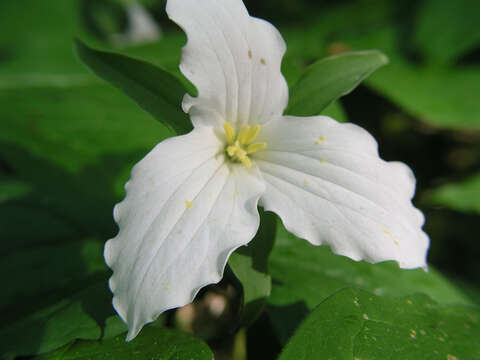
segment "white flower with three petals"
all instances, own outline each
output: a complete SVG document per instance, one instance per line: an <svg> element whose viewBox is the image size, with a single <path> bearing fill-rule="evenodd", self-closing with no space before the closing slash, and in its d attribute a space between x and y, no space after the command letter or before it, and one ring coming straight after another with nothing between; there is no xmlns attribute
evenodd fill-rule
<svg viewBox="0 0 480 360"><path fill-rule="evenodd" d="M127 340L133 339L145 324L153 321L164 311L190 303L201 288L220 280L230 254L253 239L259 226L258 206L277 213L289 231L315 245L329 244L335 253L371 263L394 260L403 268L426 267L426 254L430 239L421 229L425 218L411 203L415 188L415 178L405 164L380 160L375 139L357 125L339 123L331 118L320 116L302 118L282 115L288 103L288 88L281 71L281 63L286 47L281 35L270 23L250 16L241 0L167 0L168 16L183 28L188 37L180 66L183 73L198 89L198 97L184 96L183 108L190 116L195 129L189 134L168 139L160 143L134 167L130 181L126 185L126 199L114 208L114 217L120 228L118 235L105 244L105 260L114 273L110 280L114 307L129 329Z"/></svg>

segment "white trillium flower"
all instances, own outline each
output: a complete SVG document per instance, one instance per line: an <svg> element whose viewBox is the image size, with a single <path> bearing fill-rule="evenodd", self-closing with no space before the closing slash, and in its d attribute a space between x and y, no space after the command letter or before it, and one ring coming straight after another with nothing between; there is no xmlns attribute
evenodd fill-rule
<svg viewBox="0 0 480 360"><path fill-rule="evenodd" d="M252 240L259 226L258 205L279 215L288 231L316 245L328 244L336 254L373 263L394 260L403 268L426 267L426 254L430 239L421 229L425 217L411 203L415 188L415 179L410 169L402 163L384 161L379 156L375 139L363 129L353 124L343 124L325 116L303 117L282 116L288 101L288 88L281 71L281 61L287 47L279 33L269 22L250 16L241 0L167 0L168 16L183 28L188 37L180 67L183 73L198 89L198 97L184 96L183 108L190 116L195 129L189 134L168 139L160 143L134 167L130 181L126 185L126 199L114 208L114 217L120 228L118 235L106 243L105 250L106 262L114 272L110 280L114 308L129 327L127 340L133 339L145 324L153 321L164 311L191 303L201 287L220 281L229 256L236 249Z"/></svg>

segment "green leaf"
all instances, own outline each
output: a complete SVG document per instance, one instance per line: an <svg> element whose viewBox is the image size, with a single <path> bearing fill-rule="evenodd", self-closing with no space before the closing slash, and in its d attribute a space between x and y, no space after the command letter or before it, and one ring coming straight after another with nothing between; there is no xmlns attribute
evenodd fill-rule
<svg viewBox="0 0 480 360"><path fill-rule="evenodd" d="M342 105L338 100L327 107L322 113L322 115L331 117L332 118L340 122L348 122L347 114L346 114L344 109Z"/></svg>
<svg viewBox="0 0 480 360"><path fill-rule="evenodd" d="M441 63L451 63L466 53L480 44L480 24L477 17L480 13L480 2L476 0L427 0L422 3L416 18L416 31L414 40L420 50L430 62Z"/></svg>
<svg viewBox="0 0 480 360"><path fill-rule="evenodd" d="M242 326L248 326L253 324L263 311L266 304L266 299L270 296L271 288L271 278L268 272L268 258L273 247L275 239L276 225L276 215L259 209L261 218L261 225L254 239L246 246L240 248L231 255L228 263L234 274L241 284L243 292L243 306L240 324Z"/></svg>
<svg viewBox="0 0 480 360"><path fill-rule="evenodd" d="M339 360L364 359L388 359L393 360L416 359L443 359L447 360L462 359L475 359L480 357L480 345L477 340L480 336L480 308L476 307L440 305L425 295L416 295L398 299L377 296L359 289L345 289L332 296L318 306L300 327L286 347L279 360L335 359Z"/></svg>
<svg viewBox="0 0 480 360"><path fill-rule="evenodd" d="M480 213L480 174L479 174L461 183L449 184L442 186L435 190L427 197L428 201L434 204L446 206L454 210L463 212Z"/></svg>
<svg viewBox="0 0 480 360"><path fill-rule="evenodd" d="M425 293L441 303L454 303L471 304L470 299L453 286L432 268L427 272L420 269L416 270L401 270L395 262L388 262L374 265L363 262L356 262L346 257L339 256L332 253L329 247L324 246L316 247L288 233L280 224L277 231L276 245L270 257L269 267L273 282L272 294L269 299L268 311L276 332L282 342L285 342L299 323L315 306L340 289L354 286L370 291L378 295L397 296L404 296L415 293Z"/></svg>
<svg viewBox="0 0 480 360"><path fill-rule="evenodd" d="M388 63L387 57L379 51L361 51L332 56L321 60L308 67L297 83L293 87L290 92L290 101L289 106L286 112L291 115L304 116L311 116L321 114L326 107L339 98L353 91L362 81L379 68Z"/></svg>
<svg viewBox="0 0 480 360"><path fill-rule="evenodd" d="M208 346L195 337L178 331L150 326L151 327L145 327L135 339L128 343L125 342L125 334L119 336L115 338L101 342L93 341L79 341L72 345L51 354L47 354L36 358L38 360L75 360L80 359L103 360L109 359L122 360L142 359L155 360L187 359L196 360L211 360L213 355Z"/></svg>
<svg viewBox="0 0 480 360"><path fill-rule="evenodd" d="M3 340L0 344L0 356L9 357L40 354L54 350L76 339L100 339L105 328L107 319L115 314L111 305L111 294L105 280L82 291L27 315L13 323L3 323L0 329L0 336ZM109 335L119 335L113 332L113 326L109 330ZM124 328L117 328L118 331L124 331ZM39 298L35 301L41 302L43 298Z"/></svg>
<svg viewBox="0 0 480 360"><path fill-rule="evenodd" d="M388 26L346 42L349 46L359 49L367 47L375 47L386 53L390 60L390 65L376 72L365 81L367 85L393 102L403 110L430 125L441 128L456 129L480 129L480 103L477 96L480 92L480 66L466 66L450 68L422 65L422 66L410 63L397 47L402 35L399 30Z"/></svg>
<svg viewBox="0 0 480 360"><path fill-rule="evenodd" d="M0 204L10 201L14 199L23 197L31 191L31 187L28 183L14 179L8 178L4 178L0 177Z"/></svg>
<svg viewBox="0 0 480 360"><path fill-rule="evenodd" d="M91 49L80 41L75 40L75 49L78 56L95 74L119 88L138 103L143 109L150 113L158 120L178 134L184 134L190 131L193 127L188 117L182 110L181 103L186 91L183 85L176 77L165 71L148 63L121 55Z"/></svg>
<svg viewBox="0 0 480 360"><path fill-rule="evenodd" d="M41 246L7 255L0 259L0 273L15 275L6 277L2 283L2 296L0 300L0 308L19 300L20 298L36 296L40 297L45 296L59 288L63 288L97 273L105 273L107 269L103 257L103 241L86 239L45 246Z"/></svg>

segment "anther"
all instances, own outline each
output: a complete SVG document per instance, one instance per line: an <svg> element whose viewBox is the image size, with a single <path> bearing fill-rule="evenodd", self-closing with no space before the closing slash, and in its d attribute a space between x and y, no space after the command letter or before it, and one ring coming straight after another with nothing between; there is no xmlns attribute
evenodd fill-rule
<svg viewBox="0 0 480 360"><path fill-rule="evenodd" d="M225 123L224 124L224 128L227 138L228 144L233 144L235 140L235 136L236 134L235 129L230 125L231 124L227 122Z"/></svg>

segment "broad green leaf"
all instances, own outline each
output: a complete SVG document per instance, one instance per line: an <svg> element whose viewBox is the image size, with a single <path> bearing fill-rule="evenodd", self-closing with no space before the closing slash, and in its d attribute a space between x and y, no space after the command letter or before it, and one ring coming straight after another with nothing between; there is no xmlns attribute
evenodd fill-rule
<svg viewBox="0 0 480 360"><path fill-rule="evenodd" d="M472 302L432 268L427 272L420 269L416 270L401 270L396 263L388 262L374 265L363 262L356 262L347 258L333 254L328 246L316 247L301 239L296 238L279 225L277 232L276 245L270 257L269 268L273 281L272 294L269 299L268 311L276 332L282 342L285 342L299 323L315 306L340 289L353 286L370 291L378 295L399 296L404 296L416 293L425 293L441 303L457 303L468 304Z"/></svg>
<svg viewBox="0 0 480 360"><path fill-rule="evenodd" d="M27 315L13 323L5 322L0 328L0 356L9 357L40 354L54 350L76 339L100 339L107 319L115 314L111 305L111 294L105 280L80 292ZM113 332L114 328L110 327L109 336L118 335ZM119 332L125 329L115 327ZM41 302L43 298L39 298L35 301Z"/></svg>
<svg viewBox="0 0 480 360"><path fill-rule="evenodd" d="M440 187L432 192L428 197L429 202L440 205L446 206L454 210L465 212L480 213L480 175L477 175L461 183L449 184Z"/></svg>
<svg viewBox="0 0 480 360"><path fill-rule="evenodd" d="M22 197L27 194L31 191L31 186L27 183L16 179L4 178L0 176L0 204L7 202L16 198Z"/></svg>
<svg viewBox="0 0 480 360"><path fill-rule="evenodd" d="M72 75L84 74L85 72L72 53L71 46L73 36L86 35L80 25L77 2L73 1L55 0L44 1L30 0L15 1L7 0L0 2L0 13L5 15L2 19L2 30L0 34L0 76L12 77L21 74L28 74L40 76L47 73L59 79L63 78L65 74Z"/></svg>
<svg viewBox="0 0 480 360"><path fill-rule="evenodd" d="M242 326L249 326L258 318L263 311L266 304L266 300L271 292L271 278L268 272L268 258L273 247L275 238L276 226L276 216L271 213L260 211L261 219L261 225L254 239L246 246L242 247L233 253L230 258L228 263L235 276L240 282L242 287L243 305L241 318L240 322Z"/></svg>
<svg viewBox="0 0 480 360"><path fill-rule="evenodd" d="M419 49L431 63L451 63L472 49L480 45L480 24L477 17L480 13L480 2L476 0L426 0L421 5L415 20L416 24L416 31L414 40Z"/></svg>
<svg viewBox="0 0 480 360"><path fill-rule="evenodd" d="M320 114L326 107L339 98L351 92L367 77L379 68L388 63L388 59L385 55L378 51L363 51L343 54L329 57L321 60L308 67L297 83L293 87L290 92L290 101L289 106L286 112L291 115L306 116L311 116Z"/></svg>
<svg viewBox="0 0 480 360"><path fill-rule="evenodd" d="M303 323L287 345L279 360L335 359L339 360L366 359L387 359L394 360L417 359L434 360L475 359L480 358L480 345L477 340L480 336L480 308L465 306L449 306L439 304L427 296L420 294L398 299L378 296L359 289L345 289L332 296L319 305Z"/></svg>
<svg viewBox="0 0 480 360"><path fill-rule="evenodd" d="M450 68L414 64L409 62L397 47L402 34L396 29L388 26L384 28L350 40L345 40L352 48L361 49L367 47L375 47L386 53L390 60L390 65L376 72L366 80L366 84L393 102L408 113L416 117L422 121L436 127L452 129L480 129L480 103L477 98L480 93L480 66L466 66Z"/></svg>
<svg viewBox="0 0 480 360"><path fill-rule="evenodd" d="M330 105L323 111L322 115L328 116L340 122L348 122L347 114L346 114L344 109L340 102L336 101Z"/></svg>
<svg viewBox="0 0 480 360"><path fill-rule="evenodd" d="M159 142L172 134L167 129L153 120L130 100L113 88L93 82L82 84L67 84L60 86L44 84L38 87L25 86L15 89L0 89L0 151L2 158L11 168L13 180L30 184L32 190L20 198L16 198L14 203L3 203L0 208L2 230L9 239L0 252L34 243L42 243L50 239L56 241L67 238L72 239L91 237L106 239L114 235L116 228L112 219L112 208L124 195L123 185L129 177L130 168ZM24 225L27 218L29 223L28 228Z"/></svg>
<svg viewBox="0 0 480 360"><path fill-rule="evenodd" d="M172 133L141 110L137 105L111 86L100 84L89 76L84 83L77 83L74 78L66 76L64 84L54 84L46 80L34 85L17 77L17 88L0 88L0 143L9 145L10 149L2 151L2 156L17 172L24 164L16 162L17 152L21 149L42 160L71 173L78 172L87 167L98 163L99 157L114 156L141 151L145 153ZM24 159L17 159L21 162L28 160L25 153ZM140 154L137 160L144 156ZM48 172L42 172L48 176Z"/></svg>
<svg viewBox="0 0 480 360"><path fill-rule="evenodd" d="M78 56L95 74L119 88L138 103L141 107L151 114L158 120L178 134L185 134L193 128L188 116L182 110L181 103L186 90L179 80L169 73L148 63L121 55L94 50L77 40L75 44L75 49Z"/></svg>
<svg viewBox="0 0 480 360"><path fill-rule="evenodd" d="M2 296L0 300L0 308L20 299L34 296L39 297L45 296L59 288L67 287L94 274L107 271L103 256L103 242L91 239L86 239L45 246L41 246L7 255L0 258L0 274L11 274L2 281Z"/></svg>
<svg viewBox="0 0 480 360"><path fill-rule="evenodd" d="M208 346L198 339L190 335L177 331L164 328L159 328L158 327L145 327L137 337L129 343L125 343L125 334L119 336L115 338L101 342L97 341L78 341L72 345L53 353L44 355L36 358L38 360L75 360L79 359L102 360L112 359L119 360L148 360L171 360L176 359L180 360L184 359L195 360L211 360L213 355Z"/></svg>

